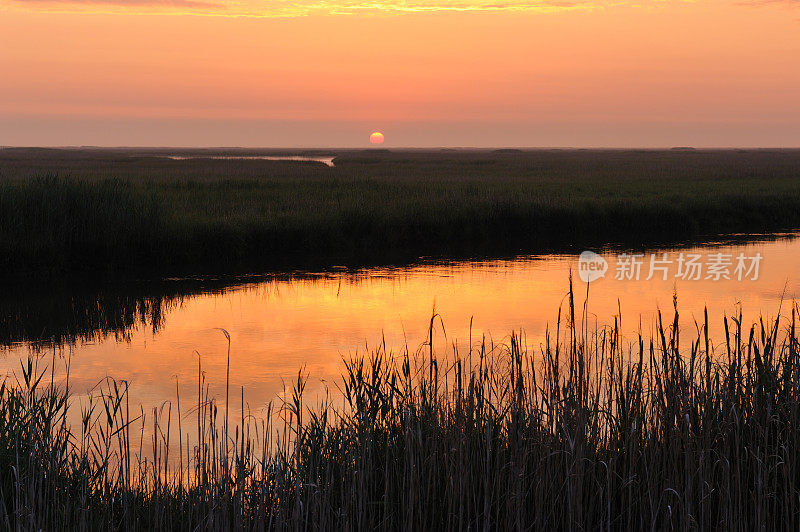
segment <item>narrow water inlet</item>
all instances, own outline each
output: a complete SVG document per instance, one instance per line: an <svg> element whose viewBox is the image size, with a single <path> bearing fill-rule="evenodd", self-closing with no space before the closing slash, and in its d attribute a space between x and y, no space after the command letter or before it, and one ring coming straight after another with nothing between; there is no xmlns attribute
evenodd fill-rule
<svg viewBox="0 0 800 532"><path fill-rule="evenodd" d="M219 156L197 155L188 156L176 155L158 156L160 157L179 161L200 159L209 160L256 160L279 161L312 162L321 163L329 167L335 167L333 161L335 157L321 157L299 156Z"/></svg>

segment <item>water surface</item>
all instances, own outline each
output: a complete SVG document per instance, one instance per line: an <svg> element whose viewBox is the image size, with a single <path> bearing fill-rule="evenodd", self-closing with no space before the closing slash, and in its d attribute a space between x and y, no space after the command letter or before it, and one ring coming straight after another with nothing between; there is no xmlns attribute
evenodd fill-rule
<svg viewBox="0 0 800 532"><path fill-rule="evenodd" d="M215 160L257 160L280 161L313 162L321 163L329 167L334 167L333 161L335 157L292 156L223 156L201 155L170 155L162 157L174 160L212 159Z"/></svg>
<svg viewBox="0 0 800 532"><path fill-rule="evenodd" d="M198 355L213 394L224 398L226 339L220 328L229 332L231 340L231 386L244 388L247 400L255 410L277 396L301 368L310 375L309 389L319 391L341 374L342 359L383 342L396 353L406 344L413 350L425 341L432 314L437 313L436 344L440 350L465 349L482 341L503 343L512 331L524 331L527 347L536 350L542 344L547 324L554 325L559 307L565 305L570 273L578 268L577 254L528 256L512 259L316 273L298 273L237 280L165 280L158 283L140 283L96 291L56 290L9 292L0 301L3 314L0 341L7 346L0 371L10 374L19 369L19 359L35 351L69 360L71 389L80 396L108 375L130 382L132 398L149 408L175 396L176 378L184 396L192 397L197 385ZM660 271L647 281L649 253L644 256L641 279L615 279L620 262L617 252L602 253L609 267L605 277L588 285L587 319L601 327L622 311L622 332L632 338L640 328L649 335L659 308L671 315L675 293L684 326L693 327L707 306L716 343L722 343L722 316L743 309L746 324L760 315L775 316L783 299L786 309L800 288L800 240L787 239L740 244L727 244L658 251L674 261L666 281ZM703 256L707 262L711 254L762 256L757 279L737 279L731 263L728 279L675 279L679 254ZM581 308L587 289L576 277L576 300Z"/></svg>

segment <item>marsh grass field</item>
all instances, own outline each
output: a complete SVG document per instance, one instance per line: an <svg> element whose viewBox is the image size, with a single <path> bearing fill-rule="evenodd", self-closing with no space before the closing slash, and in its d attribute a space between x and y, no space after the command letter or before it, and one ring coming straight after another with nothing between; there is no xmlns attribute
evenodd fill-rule
<svg viewBox="0 0 800 532"><path fill-rule="evenodd" d="M691 331L679 330L678 310L659 319L651 334L624 338L619 315L608 328L592 329L571 293L539 351L527 351L518 334L501 346L479 341L466 350L438 353L432 348L436 317L432 317L429 338L416 350L387 351L385 347L345 360L344 372L332 396L309 400L304 392L308 376L301 372L283 400L271 404L263 415L248 412L244 390L226 390L225 401L210 396L198 361L196 397L177 397L148 412L129 404L127 383L106 379L89 402L77 407L69 394L69 380L52 372L57 360L46 357L24 360L17 378L0 386L0 520L12 529L209 529L542 530L614 530L679 529L796 530L800 523L800 345L796 327L797 309L789 304L777 319L746 324L740 315L704 317ZM724 338L708 338L710 318L724 321ZM68 411L81 408L79 426L67 424ZM231 418L228 405L241 402L242 417Z"/></svg>
<svg viewBox="0 0 800 532"><path fill-rule="evenodd" d="M368 151L346 150L290 152L295 155L335 155L335 168L313 163L201 158L210 155L275 155L281 152L265 150L23 149L0 149L0 266L5 274L128 273L151 275L222 272L408 262L423 256L470 257L567 250L611 244L671 243L726 233L790 230L800 227L800 150L442 150ZM175 153L202 157L178 161L164 158Z"/></svg>
<svg viewBox="0 0 800 532"><path fill-rule="evenodd" d="M339 266L416 262L421 256L450 259L620 246L640 249L741 233L772 233L800 228L800 150L348 150L291 152L303 156L335 156L333 168L316 163L209 158L214 155L277 156L275 150L0 149L0 258L5 291L0 301L0 346L39 344L0 385L0 523L14 530L334 530L797 530L800 526L800 344L797 304L786 301L776 317L745 321L740 306L732 316L706 312L689 327L676 302L647 329L631 334L621 315L594 316L570 286L537 348L519 331L499 343L470 336L467 345L433 341L444 319L434 313L420 347L391 351L385 340L370 351L344 355L341 377L320 395L306 391L313 376L303 370L266 408L248 406L247 389L231 386L231 364L237 364L237 341L225 330L224 393L214 396L205 371L220 360L196 356L196 392L187 397L175 375L174 394L149 409L133 401L136 383L108 374L84 397L69 374L71 345L124 339L136 327L161 328L165 314L188 297L217 292L271 270L299 278ZM298 348L287 334L280 356Z"/></svg>

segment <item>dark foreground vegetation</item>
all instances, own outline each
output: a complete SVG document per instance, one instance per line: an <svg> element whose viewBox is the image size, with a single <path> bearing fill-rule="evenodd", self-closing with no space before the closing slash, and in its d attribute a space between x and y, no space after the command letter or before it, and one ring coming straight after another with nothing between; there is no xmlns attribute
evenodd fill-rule
<svg viewBox="0 0 800 532"><path fill-rule="evenodd" d="M341 264L360 265L369 262L405 262L423 255L457 258L548 251L618 243L629 245L673 243L721 233L790 230L800 227L800 150L648 151L538 150L534 151L339 151L333 169L320 164L248 160L170 159L156 157L176 151L0 149L0 269L4 274L27 272L64 272L161 274L260 271L289 267L324 267ZM207 155L222 152L182 150L184 154ZM264 152L227 150L223 153L255 154Z"/></svg>
<svg viewBox="0 0 800 532"><path fill-rule="evenodd" d="M415 352L389 353L382 347L367 357L350 359L339 388L344 398L306 405L302 375L284 403L270 407L264 419L249 415L233 420L225 404L244 402L237 392L219 404L207 394L198 367L198 392L194 402L181 398L147 414L128 406L127 384L108 381L81 413L82 422L70 427L67 410L76 408L65 389L54 384L43 360L25 363L17 381L7 380L0 390L0 519L11 529L167 529L484 530L491 529L562 530L797 530L800 525L800 355L795 309L773 322L743 325L741 315L725 319L725 338L708 339L708 318L691 331L679 331L677 309L672 323L658 321L652 337L621 338L619 317L611 327L591 332L570 305L539 351L528 353L518 335L503 346L482 345L446 356L434 352L430 340Z"/></svg>

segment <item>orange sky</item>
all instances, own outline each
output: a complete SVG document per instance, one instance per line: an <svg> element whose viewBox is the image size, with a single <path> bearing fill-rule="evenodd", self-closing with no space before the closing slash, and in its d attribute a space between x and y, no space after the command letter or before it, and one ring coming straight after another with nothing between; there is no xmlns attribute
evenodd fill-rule
<svg viewBox="0 0 800 532"><path fill-rule="evenodd" d="M153 0L63 1L0 0L0 145L128 145L367 146L371 131L384 131L388 146L800 146L800 1L601 2L562 1L493 3L470 0L420 0L374 3L358 0L298 2Z"/></svg>

